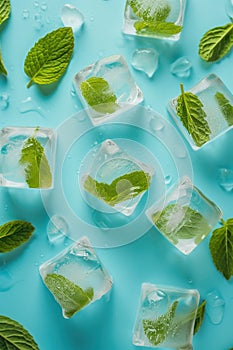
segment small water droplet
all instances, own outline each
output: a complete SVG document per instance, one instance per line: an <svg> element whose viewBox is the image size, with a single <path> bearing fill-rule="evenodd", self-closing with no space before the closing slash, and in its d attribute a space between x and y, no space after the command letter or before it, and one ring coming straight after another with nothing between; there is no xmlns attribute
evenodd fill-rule
<svg viewBox="0 0 233 350"><path fill-rule="evenodd" d="M61 238L64 239L68 232L69 228L67 223L65 219L62 217L58 215L55 215L51 217L49 222L47 226L47 235L50 242L53 243L56 241L60 240Z"/></svg>
<svg viewBox="0 0 233 350"><path fill-rule="evenodd" d="M69 4L65 4L62 9L61 15L61 19L64 25L64 26L71 27L74 32L78 32L81 28L84 23L84 17L82 13L74 6Z"/></svg>
<svg viewBox="0 0 233 350"><path fill-rule="evenodd" d="M70 92L70 93L72 97L76 97L77 95L76 91L74 87L75 86L72 86Z"/></svg>
<svg viewBox="0 0 233 350"><path fill-rule="evenodd" d="M142 71L150 78L153 77L154 74L158 68L158 64L159 56L158 52L154 49L153 48L149 48L147 49L137 49L133 54L132 60L131 63L133 67L137 70Z"/></svg>
<svg viewBox="0 0 233 350"><path fill-rule="evenodd" d="M177 77L182 78L186 78L190 76L192 65L188 58L184 57L181 57L176 60L176 61L172 63L170 68L170 72Z"/></svg>
<svg viewBox="0 0 233 350"><path fill-rule="evenodd" d="M225 8L227 16L229 17L232 22L233 20L233 0L226 0L226 3Z"/></svg>
<svg viewBox="0 0 233 350"><path fill-rule="evenodd" d="M9 290L13 285L13 281L12 277L8 271L4 268L0 268L0 292L3 292Z"/></svg>
<svg viewBox="0 0 233 350"><path fill-rule="evenodd" d="M36 267L40 265L39 264L38 262L34 262L36 263L34 264Z"/></svg>
<svg viewBox="0 0 233 350"><path fill-rule="evenodd" d="M36 106L31 97L29 97L22 101L21 101L19 109L20 113L24 114L29 112L34 111L38 113L42 116L44 117L44 113L41 108L42 107Z"/></svg>
<svg viewBox="0 0 233 350"><path fill-rule="evenodd" d="M40 7L42 11L46 11L48 7L47 3L46 2L42 2L41 6Z"/></svg>
<svg viewBox="0 0 233 350"><path fill-rule="evenodd" d="M162 131L164 129L164 125L160 118L158 118L154 116L153 115L150 121L150 126L152 130L157 132L158 131Z"/></svg>
<svg viewBox="0 0 233 350"><path fill-rule="evenodd" d="M34 8L38 8L39 6L39 2L38 1L34 1L33 6Z"/></svg>
<svg viewBox="0 0 233 350"><path fill-rule="evenodd" d="M4 210L7 211L8 209L8 205L6 203L4 206Z"/></svg>
<svg viewBox="0 0 233 350"><path fill-rule="evenodd" d="M222 321L224 314L225 306L225 302L217 290L213 290L207 294L206 301L207 301L206 306L206 312L208 315L211 322L211 323L216 324L220 324Z"/></svg>
<svg viewBox="0 0 233 350"><path fill-rule="evenodd" d="M2 93L0 96L0 109L2 110L6 110L8 108L9 104L9 94L6 93Z"/></svg>
<svg viewBox="0 0 233 350"><path fill-rule="evenodd" d="M91 23L92 22L96 19L92 16L90 18Z"/></svg>
<svg viewBox="0 0 233 350"><path fill-rule="evenodd" d="M233 171L232 169L224 168L219 168L217 174L217 180L219 185L224 191L229 192L233 190Z"/></svg>
<svg viewBox="0 0 233 350"><path fill-rule="evenodd" d="M24 9L22 13L23 19L28 19L30 14L29 10L28 9Z"/></svg>
<svg viewBox="0 0 233 350"><path fill-rule="evenodd" d="M38 30L39 30L43 27L42 18L41 14L40 13L36 13L34 16L35 25L35 29Z"/></svg>
<svg viewBox="0 0 233 350"><path fill-rule="evenodd" d="M172 180L172 176L170 175L166 175L164 179L166 185L167 185L171 184Z"/></svg>
<svg viewBox="0 0 233 350"><path fill-rule="evenodd" d="M174 148L174 154L179 158L186 158L187 154L185 147L182 145L175 145Z"/></svg>

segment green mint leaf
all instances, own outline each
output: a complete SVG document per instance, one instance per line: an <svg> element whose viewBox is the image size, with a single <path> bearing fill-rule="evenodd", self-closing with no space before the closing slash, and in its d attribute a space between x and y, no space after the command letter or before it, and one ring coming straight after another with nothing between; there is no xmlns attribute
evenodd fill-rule
<svg viewBox="0 0 233 350"><path fill-rule="evenodd" d="M5 67L4 64L1 52L0 53L0 75L3 74L3 75L7 75L7 72Z"/></svg>
<svg viewBox="0 0 233 350"><path fill-rule="evenodd" d="M215 97L223 115L229 126L233 125L233 107L230 103L229 101L222 93L218 92L215 95Z"/></svg>
<svg viewBox="0 0 233 350"><path fill-rule="evenodd" d="M178 301L175 301L169 308L167 312L164 314L160 316L155 320L151 320L143 319L142 324L143 322L143 326L144 332L151 344L155 345L156 346L164 342L169 334L170 333L170 329L175 316L176 309L178 305Z"/></svg>
<svg viewBox="0 0 233 350"><path fill-rule="evenodd" d="M205 235L210 229L207 220L197 211L187 206L182 206L178 204L169 204L161 211L157 212L152 215L152 219L160 231L164 233L169 239L173 244L177 244L180 239L194 239L195 243L198 244L200 243Z"/></svg>
<svg viewBox="0 0 233 350"><path fill-rule="evenodd" d="M22 244L29 240L35 228L32 224L26 221L18 220L14 220L9 222L8 222L0 226L0 253L5 253L13 250L18 247Z"/></svg>
<svg viewBox="0 0 233 350"><path fill-rule="evenodd" d="M209 62L213 62L221 59L229 52L233 45L233 23L228 23L228 24L211 29L204 34L200 41L199 46L199 54L202 59Z"/></svg>
<svg viewBox="0 0 233 350"><path fill-rule="evenodd" d="M204 319L206 304L206 300L204 300L199 306L197 312L195 321L193 334L195 335L199 330L200 329Z"/></svg>
<svg viewBox="0 0 233 350"><path fill-rule="evenodd" d="M44 149L38 140L34 137L28 137L24 142L23 147L21 151L21 157L19 160L20 165L24 166L25 178L27 183L30 188L47 188L51 187L52 181L52 176L49 164L45 154Z"/></svg>
<svg viewBox="0 0 233 350"><path fill-rule="evenodd" d="M93 298L94 294L93 288L89 288L85 291L77 285L72 282L68 279L61 275L55 274L47 274L44 281L49 290L51 291L55 298L62 308L65 317L69 318L89 303L90 303Z"/></svg>
<svg viewBox="0 0 233 350"><path fill-rule="evenodd" d="M0 0L0 25L6 20L8 19L10 15L11 9L10 1L8 0Z"/></svg>
<svg viewBox="0 0 233 350"><path fill-rule="evenodd" d="M89 105L95 110L100 113L107 113L111 114L117 110L119 106L116 102L117 98L113 91L111 89L107 81L100 77L91 77L80 84L80 88L83 96Z"/></svg>
<svg viewBox="0 0 233 350"><path fill-rule="evenodd" d="M206 120L206 114L202 107L204 107L202 103L196 95L190 92L184 92L183 86L181 83L181 94L177 100L177 106L176 111L178 116L190 135L197 146L200 147L210 139L210 134L211 132L208 124Z"/></svg>
<svg viewBox="0 0 233 350"><path fill-rule="evenodd" d="M156 3L156 1L153 2L149 0L129 0L129 4L133 11L136 16L140 19L146 22L157 22L161 21L161 22L165 21L168 16L169 16L171 9L170 4L165 2L162 4Z"/></svg>
<svg viewBox="0 0 233 350"><path fill-rule="evenodd" d="M217 270L219 270L228 281L233 274L233 217L225 222L223 222L223 226L213 231L209 244L209 246L212 258Z"/></svg>
<svg viewBox="0 0 233 350"><path fill-rule="evenodd" d="M149 174L148 174L143 171L136 171L123 175L115 179L111 184L103 183L97 181L88 175L84 183L84 189L88 192L97 197L101 199L110 205L113 206L118 203L131 199L135 197L149 188L151 178Z"/></svg>
<svg viewBox="0 0 233 350"><path fill-rule="evenodd" d="M34 339L24 327L19 323L12 319L5 316L0 315L0 349L3 350L39 350L39 348Z"/></svg>
<svg viewBox="0 0 233 350"><path fill-rule="evenodd" d="M155 34L168 37L177 34L181 32L182 28L182 26L177 25L171 22L158 22L138 21L133 24L137 33L150 35Z"/></svg>
<svg viewBox="0 0 233 350"><path fill-rule="evenodd" d="M29 88L33 83L40 84L50 84L58 80L64 73L68 66L73 52L74 44L74 38L72 29L69 27L63 27L65 28L60 28L49 33L38 41L34 46L28 53L24 63L24 71L31 79L27 85Z"/></svg>

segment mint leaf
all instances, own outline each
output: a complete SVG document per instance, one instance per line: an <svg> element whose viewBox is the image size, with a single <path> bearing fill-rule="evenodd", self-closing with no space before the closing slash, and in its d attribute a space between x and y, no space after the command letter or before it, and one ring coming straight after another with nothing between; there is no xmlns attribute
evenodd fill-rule
<svg viewBox="0 0 233 350"><path fill-rule="evenodd" d="M199 330L200 329L204 318L206 305L206 300L203 300L201 304L199 306L197 312L195 321L193 334L195 335Z"/></svg>
<svg viewBox="0 0 233 350"><path fill-rule="evenodd" d="M64 73L68 66L73 52L74 44L74 38L72 29L69 27L63 27L65 28L60 28L49 33L38 41L34 46L28 53L24 63L24 71L31 79L27 85L27 88L31 86L33 82L39 84L50 84L58 80Z"/></svg>
<svg viewBox="0 0 233 350"><path fill-rule="evenodd" d="M37 139L34 137L28 137L24 142L23 147L21 151L21 157L19 160L20 165L24 166L25 177L27 183L30 188L47 188L51 187L52 183L52 176L49 165L48 161L45 154L44 149Z"/></svg>
<svg viewBox="0 0 233 350"><path fill-rule="evenodd" d="M84 81L80 84L80 88L83 96L89 105L95 110L100 113L108 113L110 114L116 111L119 106L118 106L116 102L117 98L113 91L111 89L107 81L100 77L91 77Z"/></svg>
<svg viewBox="0 0 233 350"><path fill-rule="evenodd" d="M3 74L3 75L7 75L7 72L5 67L4 64L1 52L0 53L0 75Z"/></svg>
<svg viewBox="0 0 233 350"><path fill-rule="evenodd" d="M152 215L152 220L161 232L165 234L169 239L172 243L176 245L180 239L194 239L195 243L199 244L205 236L210 230L208 222L199 212L187 206L182 206L178 204L169 204L161 211L157 212Z"/></svg>
<svg viewBox="0 0 233 350"><path fill-rule="evenodd" d="M89 175L87 177L84 183L84 189L93 195L101 199L113 207L116 204L135 197L149 188L151 178L149 174L148 174L143 171L135 171L130 173L123 175L117 178L110 184L98 182Z"/></svg>
<svg viewBox="0 0 233 350"><path fill-rule="evenodd" d="M6 20L8 19L10 15L11 9L10 1L8 0L1 0L0 3L0 25Z"/></svg>
<svg viewBox="0 0 233 350"><path fill-rule="evenodd" d="M135 28L137 33L144 34L155 34L168 37L177 34L182 31L182 26L179 26L171 22L148 22L137 21L134 25Z"/></svg>
<svg viewBox="0 0 233 350"><path fill-rule="evenodd" d="M228 281L233 274L233 217L225 222L223 220L223 226L213 231L213 233L209 243L209 246L212 258L217 270L219 270Z"/></svg>
<svg viewBox="0 0 233 350"><path fill-rule="evenodd" d="M45 284L52 293L58 303L59 303L63 310L64 317L69 318L89 303L90 303L93 298L94 294L93 288L89 288L85 291L77 285L72 282L68 279L61 275L57 274L47 274L44 280Z"/></svg>
<svg viewBox="0 0 233 350"><path fill-rule="evenodd" d="M215 97L220 108L223 114L223 115L229 126L233 125L233 107L230 103L229 101L222 93L218 92L215 95Z"/></svg>
<svg viewBox="0 0 233 350"><path fill-rule="evenodd" d="M199 54L202 59L209 62L213 62L221 59L229 52L233 45L233 23L228 23L228 24L211 29L204 34L200 41L199 46Z"/></svg>
<svg viewBox="0 0 233 350"><path fill-rule="evenodd" d="M177 106L176 111L178 116L190 135L197 146L200 147L210 139L210 134L211 132L208 124L206 120L206 112L202 109L203 105L202 103L196 95L190 92L184 92L183 85L181 83L181 94L177 100Z"/></svg>
<svg viewBox="0 0 233 350"><path fill-rule="evenodd" d="M3 350L39 350L39 348L34 339L24 327L19 323L14 320L9 318L5 316L0 315L0 349Z"/></svg>
<svg viewBox="0 0 233 350"><path fill-rule="evenodd" d="M178 301L175 301L169 308L167 312L164 314L160 316L155 320L150 320L144 319L142 320L144 332L151 344L155 345L156 346L164 342L169 334L170 329L175 316L176 309L178 305Z"/></svg>
<svg viewBox="0 0 233 350"><path fill-rule="evenodd" d="M27 241L31 236L35 228L32 224L26 221L19 220L15 220L6 223L0 226L0 253L3 253L11 251Z"/></svg>

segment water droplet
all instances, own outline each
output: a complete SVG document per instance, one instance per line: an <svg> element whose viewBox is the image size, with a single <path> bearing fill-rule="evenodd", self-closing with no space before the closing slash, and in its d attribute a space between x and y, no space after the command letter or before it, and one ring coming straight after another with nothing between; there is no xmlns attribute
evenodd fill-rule
<svg viewBox="0 0 233 350"><path fill-rule="evenodd" d="M172 180L172 176L170 175L166 175L164 179L166 185L167 185L171 184Z"/></svg>
<svg viewBox="0 0 233 350"><path fill-rule="evenodd" d="M76 97L77 95L76 91L74 87L75 86L72 86L70 92L70 93L72 97Z"/></svg>
<svg viewBox="0 0 233 350"><path fill-rule="evenodd" d="M47 3L46 2L42 2L41 6L40 7L42 11L46 11L48 7Z"/></svg>
<svg viewBox="0 0 233 350"><path fill-rule="evenodd" d="M226 0L226 3L225 8L227 16L229 17L232 22L233 20L233 0Z"/></svg>
<svg viewBox="0 0 233 350"><path fill-rule="evenodd" d="M56 241L62 239L60 238L64 239L68 232L69 228L67 223L64 218L58 215L55 215L50 218L50 220L47 226L47 235L50 242L53 243Z"/></svg>
<svg viewBox="0 0 233 350"><path fill-rule="evenodd" d="M152 129L152 130L156 131L160 131L164 129L164 125L160 118L158 118L154 116L153 115L150 121L150 126Z"/></svg>
<svg viewBox="0 0 233 350"><path fill-rule="evenodd" d="M192 64L191 63L186 57L181 57L176 60L176 61L172 63L170 68L170 72L177 77L182 78L186 78L190 76Z"/></svg>
<svg viewBox="0 0 233 350"><path fill-rule="evenodd" d="M38 1L34 1L33 6L34 8L38 8L39 6L39 2Z"/></svg>
<svg viewBox="0 0 233 350"><path fill-rule="evenodd" d="M133 54L132 60L131 63L133 67L137 70L142 71L150 78L153 77L154 74L158 68L158 62L159 56L158 52L154 49L150 48L146 49L137 49Z"/></svg>
<svg viewBox="0 0 233 350"><path fill-rule="evenodd" d="M213 290L207 294L206 301L207 301L206 306L206 312L208 315L211 322L211 323L216 324L220 324L222 321L224 314L225 306L225 302L224 300L218 292L217 290Z"/></svg>
<svg viewBox="0 0 233 350"><path fill-rule="evenodd" d="M223 168L219 168L217 174L217 178L219 186L224 190L228 192L232 191L233 187L233 170L231 169Z"/></svg>
<svg viewBox="0 0 233 350"><path fill-rule="evenodd" d="M6 110L8 108L9 104L9 94L6 93L2 93L0 96L0 109L2 110Z"/></svg>
<svg viewBox="0 0 233 350"><path fill-rule="evenodd" d="M42 116L44 117L44 114L41 108L42 107L37 107L33 101L31 97L29 97L22 101L21 101L19 109L20 113L25 113L33 111L37 112Z"/></svg>
<svg viewBox="0 0 233 350"><path fill-rule="evenodd" d="M42 18L41 14L40 13L36 13L34 16L35 25L35 29L38 30L39 30L43 27Z"/></svg>
<svg viewBox="0 0 233 350"><path fill-rule="evenodd" d="M4 268L0 268L0 292L3 292L9 290L13 285L13 280L9 272Z"/></svg>
<svg viewBox="0 0 233 350"><path fill-rule="evenodd" d="M24 9L22 13L23 19L28 19L29 17L29 13L30 15L29 10L25 9Z"/></svg>
<svg viewBox="0 0 233 350"><path fill-rule="evenodd" d="M72 28L74 32L78 32L81 28L84 23L84 17L82 13L74 6L69 4L65 4L62 9L61 14L61 19L64 25L65 26L70 27Z"/></svg>
<svg viewBox="0 0 233 350"><path fill-rule="evenodd" d="M96 19L92 16L90 18L91 23L92 22Z"/></svg>
<svg viewBox="0 0 233 350"><path fill-rule="evenodd" d="M184 158L188 155L187 154L185 147L182 145L175 145L174 148L174 154L179 158Z"/></svg>

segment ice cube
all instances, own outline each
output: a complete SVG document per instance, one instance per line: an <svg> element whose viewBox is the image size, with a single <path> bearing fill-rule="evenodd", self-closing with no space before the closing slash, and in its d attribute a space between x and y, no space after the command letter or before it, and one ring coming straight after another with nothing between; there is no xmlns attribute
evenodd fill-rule
<svg viewBox="0 0 233 350"><path fill-rule="evenodd" d="M142 71L150 78L153 77L154 73L157 71L158 65L159 54L156 50L152 48L147 48L149 49L138 49L134 51L131 63L133 67L137 70Z"/></svg>
<svg viewBox="0 0 233 350"><path fill-rule="evenodd" d="M85 68L76 74L74 78L74 86L81 101L84 107L87 108L87 112L93 124L96 125L104 122L116 116L142 102L143 98L143 94L135 82L129 70L126 60L120 55L114 55L109 57L103 58Z"/></svg>
<svg viewBox="0 0 233 350"><path fill-rule="evenodd" d="M172 64L170 68L171 73L176 76L180 78L186 78L190 76L192 65L188 58L186 57L181 57L172 63Z"/></svg>
<svg viewBox="0 0 233 350"><path fill-rule="evenodd" d="M53 178L55 154L56 142L56 134L51 128L29 127L5 127L0 132L0 162L1 166L0 183L1 186L11 187L32 188L53 188Z"/></svg>
<svg viewBox="0 0 233 350"><path fill-rule="evenodd" d="M94 302L99 299L111 290L112 284L112 279L104 267L91 245L87 237L82 237L82 238L61 252L53 258L47 261L39 267L41 276L45 284L53 295L55 299L61 306L64 318L68 318L81 309L89 304Z"/></svg>
<svg viewBox="0 0 233 350"><path fill-rule="evenodd" d="M221 210L196 187L192 183L188 177L184 177L173 186L169 191L165 202L160 200L147 210L146 215L154 224L161 233L178 249L185 254L190 254L207 236L220 219L222 215Z"/></svg>
<svg viewBox="0 0 233 350"><path fill-rule="evenodd" d="M107 212L109 208L116 210L127 216L132 214L143 195L149 187L154 171L151 167L130 156L124 151L112 140L105 140L101 145L93 160L89 167L89 169L82 179L82 186L85 191L85 197L89 205L98 210Z"/></svg>
<svg viewBox="0 0 233 350"><path fill-rule="evenodd" d="M139 346L170 349L192 349L192 345L193 329L199 302L199 291L192 289L186 289L169 286L164 286L147 283L143 283L141 289L141 295L136 318L133 334L133 344ZM153 303L148 304L147 300L151 298L152 293L155 297Z"/></svg>
<svg viewBox="0 0 233 350"><path fill-rule="evenodd" d="M84 17L82 13L74 6L70 4L65 4L62 9L61 16L62 21L65 27L71 27L74 32L78 32L80 30L84 23Z"/></svg>
<svg viewBox="0 0 233 350"><path fill-rule="evenodd" d="M151 37L164 40L171 40L175 41L179 39L183 24L186 0L153 0L155 1L147 0L127 0L126 3L124 15L123 33L131 35Z"/></svg>
<svg viewBox="0 0 233 350"><path fill-rule="evenodd" d="M177 106L178 96L169 102L168 109L175 122L193 149L196 150L218 137L233 127L233 98L232 94L220 79L214 74L210 74L199 82L189 90L187 91L195 95L199 100L202 105L202 110L204 111L203 120L203 124L205 121L205 126L199 128L198 133L192 135L193 126L189 124L189 129L185 127L177 113ZM195 123L195 117L193 117L192 123ZM203 134L200 133L203 129Z"/></svg>
<svg viewBox="0 0 233 350"><path fill-rule="evenodd" d="M53 243L60 240L65 238L65 237L68 233L69 229L68 225L65 219L62 217L58 215L55 215L51 217L47 225L47 235L50 242Z"/></svg>

